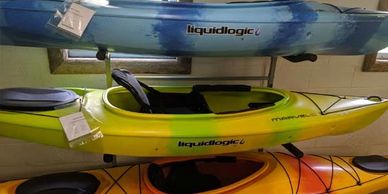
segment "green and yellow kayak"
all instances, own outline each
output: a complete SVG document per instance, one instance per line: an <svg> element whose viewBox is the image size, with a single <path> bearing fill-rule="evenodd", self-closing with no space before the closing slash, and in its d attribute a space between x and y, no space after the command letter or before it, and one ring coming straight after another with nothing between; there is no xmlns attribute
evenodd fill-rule
<svg viewBox="0 0 388 194"><path fill-rule="evenodd" d="M297 193L301 194L320 193L349 194L365 194L388 189L388 159L380 156L341 157L335 156L307 155L299 159L291 155L283 153L242 153L217 156L182 158L166 158L157 160L152 163L130 166L93 170L81 172L71 172L46 175L30 179L10 181L0 184L0 194L37 194L41 193L54 194L62 193L93 194L163 194L167 193L174 194L192 193L215 194L244 194L263 193L270 194L274 193L291 194Z"/></svg>
<svg viewBox="0 0 388 194"><path fill-rule="evenodd" d="M4 136L38 143L67 148L69 145L59 118L66 115L82 112L92 129L99 129L105 137L75 148L81 151L134 156L177 156L202 155L238 152L304 140L322 136L343 134L353 132L366 126L380 117L388 109L388 100L380 97L365 97L343 96L298 92L291 92L283 90L266 88L252 88L248 86L228 86L220 85L212 86L176 87L163 87L147 88L146 95L140 95L137 90L129 92L125 87L114 87L106 90L74 88L65 90L51 89L0 89L0 136Z"/></svg>
<svg viewBox="0 0 388 194"><path fill-rule="evenodd" d="M380 101L370 100L364 97L337 96L294 92L273 89L253 88L248 92L201 92L213 113L195 114L153 114L136 112L140 107L127 91L121 87L115 87L107 90L77 89L70 90L83 95L80 99L61 109L42 111L20 111L0 110L0 135L38 143L62 147L68 147L68 143L58 118L64 114L76 113L80 110L93 119L98 125L104 136L102 139L76 148L83 151L136 156L163 156L196 155L235 152L299 141L321 136L348 133L364 127L380 117L388 107L386 98ZM159 91L175 93L189 93L192 87L155 87ZM256 109L249 109L248 105L253 102L273 102L274 106ZM227 113L234 110L243 110L248 109L244 111Z"/></svg>

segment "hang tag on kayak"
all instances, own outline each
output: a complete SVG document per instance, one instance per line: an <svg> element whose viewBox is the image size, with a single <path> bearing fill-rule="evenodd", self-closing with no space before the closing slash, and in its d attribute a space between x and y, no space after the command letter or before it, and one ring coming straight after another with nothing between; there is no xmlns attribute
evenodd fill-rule
<svg viewBox="0 0 388 194"><path fill-rule="evenodd" d="M76 3L71 3L71 4L62 17L57 26L59 29L72 35L77 37L78 38L82 37L83 34L86 28L90 22L95 12L94 10L88 8Z"/></svg>
<svg viewBox="0 0 388 194"><path fill-rule="evenodd" d="M59 119L62 125L68 141L72 141L78 138L82 137L91 133L91 129L88 124L82 112L79 112L62 117L59 118Z"/></svg>

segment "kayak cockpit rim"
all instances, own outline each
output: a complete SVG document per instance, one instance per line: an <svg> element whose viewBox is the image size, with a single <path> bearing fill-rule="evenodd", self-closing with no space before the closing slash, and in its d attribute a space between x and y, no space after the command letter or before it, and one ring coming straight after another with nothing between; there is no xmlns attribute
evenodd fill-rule
<svg viewBox="0 0 388 194"><path fill-rule="evenodd" d="M102 98L105 108L114 113L115 114L131 117L134 117L146 119L150 118L155 119L172 119L170 118L179 119L200 119L219 118L238 117L245 116L274 109L285 106L286 104L290 102L291 94L285 91L275 89L259 88L252 88L251 92L257 91L258 92L264 92L270 94L278 95L282 97L281 99L276 101L273 106L263 108L247 110L228 113L216 114L218 113L210 113L188 114L171 114L149 113L143 113L135 111L131 111L121 108L114 103L111 103L110 96L115 93L126 93L129 97L129 92L124 88L120 86L116 86L118 87L113 87L108 89L103 93ZM178 86L174 87L168 87L171 88L181 88ZM190 87L180 87L183 88L192 88ZM190 92L189 90L186 91Z"/></svg>
<svg viewBox="0 0 388 194"><path fill-rule="evenodd" d="M238 154L233 156L225 155L221 155L221 157L225 156L226 157L234 157L236 161L250 162L260 164L261 166L259 169L247 176L230 184L224 185L218 188L213 189L199 192L200 193L214 192L215 193L222 193L234 190L234 189L243 187L243 186L251 183L260 179L264 178L268 175L275 169L278 164L278 162L269 156L263 155L263 157L258 158L251 154ZM145 184L147 188L156 193L160 193L161 192L158 188L154 186L149 177L149 167L142 171L141 179ZM181 162L194 161L198 160L198 158L180 158L182 159L174 158L164 158L153 163L162 166L167 165L170 163L177 163ZM205 158L201 158L204 162L208 159L214 159L217 157L212 156ZM198 161L201 162L201 160Z"/></svg>

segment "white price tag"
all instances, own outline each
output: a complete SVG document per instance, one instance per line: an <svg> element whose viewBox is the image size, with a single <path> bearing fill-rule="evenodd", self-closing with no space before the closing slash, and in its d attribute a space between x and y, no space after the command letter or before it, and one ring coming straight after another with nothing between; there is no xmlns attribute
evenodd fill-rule
<svg viewBox="0 0 388 194"><path fill-rule="evenodd" d="M95 13L95 11L78 4L74 3L72 3L57 26L58 28L70 33L78 37L81 37L90 21Z"/></svg>
<svg viewBox="0 0 388 194"><path fill-rule="evenodd" d="M73 140L91 133L91 130L82 112L78 112L73 114L72 114L62 117L59 118L62 125L68 141L72 141Z"/></svg>

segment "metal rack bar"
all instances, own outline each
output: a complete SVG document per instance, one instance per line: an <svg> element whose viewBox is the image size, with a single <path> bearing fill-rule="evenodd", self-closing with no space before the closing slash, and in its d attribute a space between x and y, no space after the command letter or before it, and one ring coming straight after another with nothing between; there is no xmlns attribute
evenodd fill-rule
<svg viewBox="0 0 388 194"><path fill-rule="evenodd" d="M271 58L270 67L268 75L267 87L272 88L273 86L275 74L277 62L277 57L273 56Z"/></svg>
<svg viewBox="0 0 388 194"><path fill-rule="evenodd" d="M182 75L154 75L150 76L146 75L142 76L143 75L139 75L135 77L141 79L151 79L170 80L175 80L194 81L222 81L241 80L268 80L268 76L202 76Z"/></svg>
<svg viewBox="0 0 388 194"><path fill-rule="evenodd" d="M270 66L269 71L267 76L204 76L182 75L137 75L136 78L142 79L165 80L188 81L232 81L236 80L247 81L267 81L267 87L268 87L272 88L273 86L274 79L277 61L277 57L271 57L271 61L269 65ZM109 52L108 53L107 51L105 60L106 70L106 79L107 87L111 87L112 85L112 80L110 76L111 72L111 58Z"/></svg>
<svg viewBox="0 0 388 194"><path fill-rule="evenodd" d="M105 68L106 84L107 88L113 87L112 86L112 82L113 82L111 74L112 73L111 62L111 57L110 52L106 52L104 62L105 60Z"/></svg>

